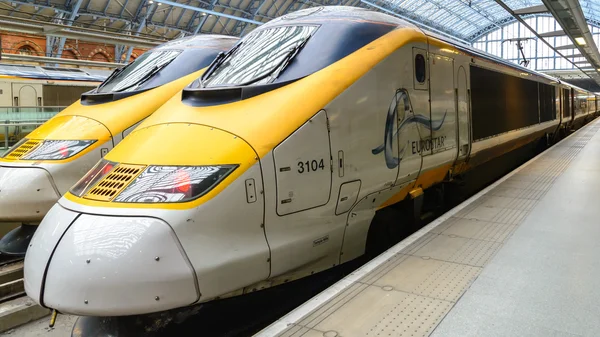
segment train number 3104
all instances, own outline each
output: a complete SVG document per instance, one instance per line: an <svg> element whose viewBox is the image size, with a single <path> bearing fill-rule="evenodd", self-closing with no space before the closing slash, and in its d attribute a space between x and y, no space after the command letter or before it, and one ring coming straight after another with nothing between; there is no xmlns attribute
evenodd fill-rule
<svg viewBox="0 0 600 337"><path fill-rule="evenodd" d="M319 159L321 160L308 160L303 162L301 161L297 163L298 167L298 173L307 173L312 171L323 170L325 169L324 163L324 159Z"/></svg>

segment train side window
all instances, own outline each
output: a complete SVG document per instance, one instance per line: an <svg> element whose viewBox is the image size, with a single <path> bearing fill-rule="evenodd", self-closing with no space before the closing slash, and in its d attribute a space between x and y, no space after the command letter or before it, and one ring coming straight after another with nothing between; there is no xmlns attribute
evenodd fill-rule
<svg viewBox="0 0 600 337"><path fill-rule="evenodd" d="M426 54L426 50L418 48L413 48L413 81L414 89L419 90L428 90L428 67Z"/></svg>
<svg viewBox="0 0 600 337"><path fill-rule="evenodd" d="M415 59L415 79L416 79L418 83L424 83L426 79L426 64L424 56L421 54L416 54Z"/></svg>

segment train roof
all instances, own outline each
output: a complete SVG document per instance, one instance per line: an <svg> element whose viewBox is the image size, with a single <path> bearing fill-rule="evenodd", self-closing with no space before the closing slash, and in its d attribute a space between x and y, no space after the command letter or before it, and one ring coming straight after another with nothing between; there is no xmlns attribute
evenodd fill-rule
<svg viewBox="0 0 600 337"><path fill-rule="evenodd" d="M288 24L308 24L313 23L318 24L325 23L332 19L355 21L378 24L393 25L399 28L404 27L413 28L419 30L424 34L428 36L434 37L447 43L468 54L512 68L519 71L538 76L547 80L556 82L578 90L593 93L588 90L582 88L546 74L527 68L483 51L475 49L471 46L454 39L447 37L417 26L407 21L389 14L379 12L367 9L348 6L326 6L324 7L315 7L302 10L291 13L272 20L256 29L263 29Z"/></svg>
<svg viewBox="0 0 600 337"><path fill-rule="evenodd" d="M0 76L12 76L20 78L55 80L83 81L94 82L102 82L112 72L109 70L93 70L74 68L64 68L43 66L27 65L4 64L0 64Z"/></svg>
<svg viewBox="0 0 600 337"><path fill-rule="evenodd" d="M225 45L225 50L230 46L232 41L238 41L238 37L214 34L201 34L172 40L162 44L150 50L150 51L165 50L199 48L215 48L222 49Z"/></svg>
<svg viewBox="0 0 600 337"><path fill-rule="evenodd" d="M319 24L328 22L332 19L354 21L367 23L392 25L400 27L407 27L418 28L411 23L391 15L362 8L347 6L326 6L322 7L314 7L287 14L272 20L258 27L257 30L287 24L304 23L314 23Z"/></svg>

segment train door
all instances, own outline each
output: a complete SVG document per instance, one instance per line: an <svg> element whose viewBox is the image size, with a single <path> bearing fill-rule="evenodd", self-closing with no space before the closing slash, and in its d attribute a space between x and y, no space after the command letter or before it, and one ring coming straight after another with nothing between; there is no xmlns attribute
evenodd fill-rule
<svg viewBox="0 0 600 337"><path fill-rule="evenodd" d="M277 214L281 216L305 210L324 205L329 201L332 181L331 158L328 121L326 112L322 110L275 148L273 152L276 170L277 192Z"/></svg>
<svg viewBox="0 0 600 337"><path fill-rule="evenodd" d="M562 92L562 111L563 123L564 125L569 126L571 121L571 102L570 93L569 89L564 89L563 87Z"/></svg>
<svg viewBox="0 0 600 337"><path fill-rule="evenodd" d="M6 82L0 82L0 106L6 107L8 106L12 106L12 92L10 83Z"/></svg>
<svg viewBox="0 0 600 337"><path fill-rule="evenodd" d="M469 116L469 112L468 108L469 106L466 71L463 66L460 66L457 73L456 101L457 105L456 107L457 111L457 131L458 159L463 159L470 153L470 139Z"/></svg>
<svg viewBox="0 0 600 337"><path fill-rule="evenodd" d="M456 126L457 114L455 100L454 59L443 55L431 54L429 59L430 79L430 118L428 122L431 133L430 140L422 144L422 153L429 153L434 154L442 152L446 152L448 159L445 154L443 159L438 157L440 161L453 160L456 158L456 152L448 151L456 147L457 143Z"/></svg>
<svg viewBox="0 0 600 337"><path fill-rule="evenodd" d="M563 107L563 103L562 90L560 87L556 87L557 95L556 99L557 101L556 110L557 116L556 116L559 121L559 126L563 124L562 123L563 117L562 119L563 113L562 114Z"/></svg>
<svg viewBox="0 0 600 337"><path fill-rule="evenodd" d="M33 107L42 106L42 84L31 84L13 83L12 86L13 102L12 106L27 107Z"/></svg>
<svg viewBox="0 0 600 337"><path fill-rule="evenodd" d="M265 231L271 250L271 276L276 276L298 267L330 265L339 262L339 250L342 243L344 229L343 216L337 224L332 213L324 211L331 198L332 188L332 161L330 139L330 126L327 111L321 110L275 147L272 153L273 166L269 165L269 155L261 159L264 177L274 176L274 181L270 182L266 178L265 191L267 205L274 203L274 210L267 210L265 217ZM345 187L342 192L352 194L353 185ZM335 193L337 193L340 186L336 186Z"/></svg>
<svg viewBox="0 0 600 337"><path fill-rule="evenodd" d="M575 120L575 115L576 107L575 94L574 90L571 87L570 92L570 112L571 118L574 123Z"/></svg>
<svg viewBox="0 0 600 337"><path fill-rule="evenodd" d="M412 104L413 111L420 140L412 142L411 147L414 143L416 153L420 153L421 156L426 156L432 154L431 149L427 152L421 145L426 143L431 139L432 135L431 127L430 123L431 117L429 99L430 99L429 92L431 67L428 61L428 55L426 50L419 48L413 48L413 55L415 74L413 81L414 89L411 93L410 99Z"/></svg>

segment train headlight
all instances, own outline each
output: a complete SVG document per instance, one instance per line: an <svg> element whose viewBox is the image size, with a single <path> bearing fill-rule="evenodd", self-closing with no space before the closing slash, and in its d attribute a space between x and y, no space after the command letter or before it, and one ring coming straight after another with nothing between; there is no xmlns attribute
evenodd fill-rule
<svg viewBox="0 0 600 337"><path fill-rule="evenodd" d="M20 158L22 160L59 160L66 159L75 155L91 145L96 141L94 140L44 140Z"/></svg>
<svg viewBox="0 0 600 337"><path fill-rule="evenodd" d="M213 166L148 166L120 193L112 200L116 202L151 203L184 202L198 198L208 192L222 180L238 167L238 165L215 165Z"/></svg>
<svg viewBox="0 0 600 337"><path fill-rule="evenodd" d="M117 163L112 162L102 159L80 180L71 188L70 192L77 196L82 196L93 186L111 171L117 164Z"/></svg>

